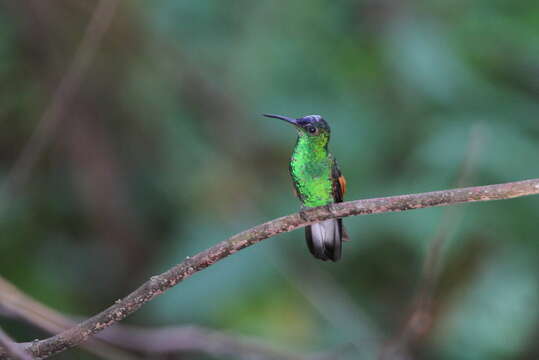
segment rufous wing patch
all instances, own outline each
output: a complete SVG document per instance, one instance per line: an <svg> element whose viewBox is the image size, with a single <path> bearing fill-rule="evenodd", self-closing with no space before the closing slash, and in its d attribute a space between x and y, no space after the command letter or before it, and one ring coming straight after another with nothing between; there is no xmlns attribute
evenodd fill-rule
<svg viewBox="0 0 539 360"><path fill-rule="evenodd" d="M346 191L346 181L345 177L341 175L338 179L339 182L342 195L343 198Z"/></svg>

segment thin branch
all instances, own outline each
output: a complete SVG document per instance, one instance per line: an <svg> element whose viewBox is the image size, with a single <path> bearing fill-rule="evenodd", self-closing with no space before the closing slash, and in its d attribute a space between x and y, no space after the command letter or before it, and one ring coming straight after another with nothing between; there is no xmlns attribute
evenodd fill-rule
<svg viewBox="0 0 539 360"><path fill-rule="evenodd" d="M9 174L5 184L4 193L9 195L17 191L28 179L41 154L52 138L60 124L67 107L77 92L96 54L102 39L112 21L119 0L100 0L95 9L84 33L83 37L70 65L57 88L49 105L43 114L37 126Z"/></svg>
<svg viewBox="0 0 539 360"><path fill-rule="evenodd" d="M270 221L233 236L194 256L185 260L162 274L153 277L133 292L105 310L72 328L48 339L34 342L27 348L34 356L44 358L78 345L94 334L122 320L136 311L147 302L199 271L240 250L281 233L288 232L307 225L332 218L341 218L351 216L395 212L432 207L453 205L463 203L507 199L535 194L539 194L539 179L485 186L464 188L416 194L351 201L310 209ZM0 354L0 359L6 358Z"/></svg>
<svg viewBox="0 0 539 360"><path fill-rule="evenodd" d="M13 359L20 360L31 360L34 358L30 354L25 351L24 347L17 343L13 341L9 335L4 332L2 328L0 328L0 349L4 349L7 354Z"/></svg>

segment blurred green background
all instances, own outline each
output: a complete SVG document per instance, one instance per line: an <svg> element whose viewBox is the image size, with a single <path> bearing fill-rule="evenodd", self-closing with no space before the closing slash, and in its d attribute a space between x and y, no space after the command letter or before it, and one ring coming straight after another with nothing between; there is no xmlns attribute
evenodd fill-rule
<svg viewBox="0 0 539 360"><path fill-rule="evenodd" d="M90 317L152 276L243 229L298 210L288 174L288 159L295 141L295 132L280 121L260 117L265 112L294 116L322 114L332 126L331 148L348 180L348 200L538 178L539 108L539 2L530 0L432 1L349 0L235 1L163 1L122 1L88 68L28 180L11 194L5 185L0 216L0 275L43 303L66 314ZM199 273L145 306L124 323L151 326L195 324L253 338L281 350L304 354L340 352L343 359L539 359L539 242L539 200L533 197L496 202L345 219L352 241L345 245L341 263L318 262L308 254L301 231L283 234L238 253ZM71 63L97 2L88 0L0 1L0 182L5 184ZM418 295L429 244L444 238L438 278L424 322L409 337L401 335ZM48 335L9 316L0 317L0 325L20 342ZM94 359L85 352L72 350L57 357ZM222 359L193 353L181 359Z"/></svg>

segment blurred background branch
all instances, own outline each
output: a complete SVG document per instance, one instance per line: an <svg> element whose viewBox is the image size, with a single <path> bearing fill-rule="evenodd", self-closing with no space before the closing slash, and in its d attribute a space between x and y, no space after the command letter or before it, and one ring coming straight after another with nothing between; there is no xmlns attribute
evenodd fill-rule
<svg viewBox="0 0 539 360"><path fill-rule="evenodd" d="M94 11L71 63L56 90L49 105L38 123L36 128L9 174L3 187L4 194L12 194L18 191L27 182L33 168L47 146L53 138L65 115L67 108L76 95L83 82L85 76L88 71L98 49L102 38L112 21L119 0L100 0Z"/></svg>

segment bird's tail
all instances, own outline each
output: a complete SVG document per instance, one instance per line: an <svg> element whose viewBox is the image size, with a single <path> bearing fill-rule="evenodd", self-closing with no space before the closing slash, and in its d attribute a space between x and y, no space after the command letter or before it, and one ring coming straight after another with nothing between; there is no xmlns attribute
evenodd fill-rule
<svg viewBox="0 0 539 360"><path fill-rule="evenodd" d="M305 230L306 239L310 252L317 258L326 261L328 260L337 261L341 258L341 248L343 233L342 219L329 219L306 227Z"/></svg>

